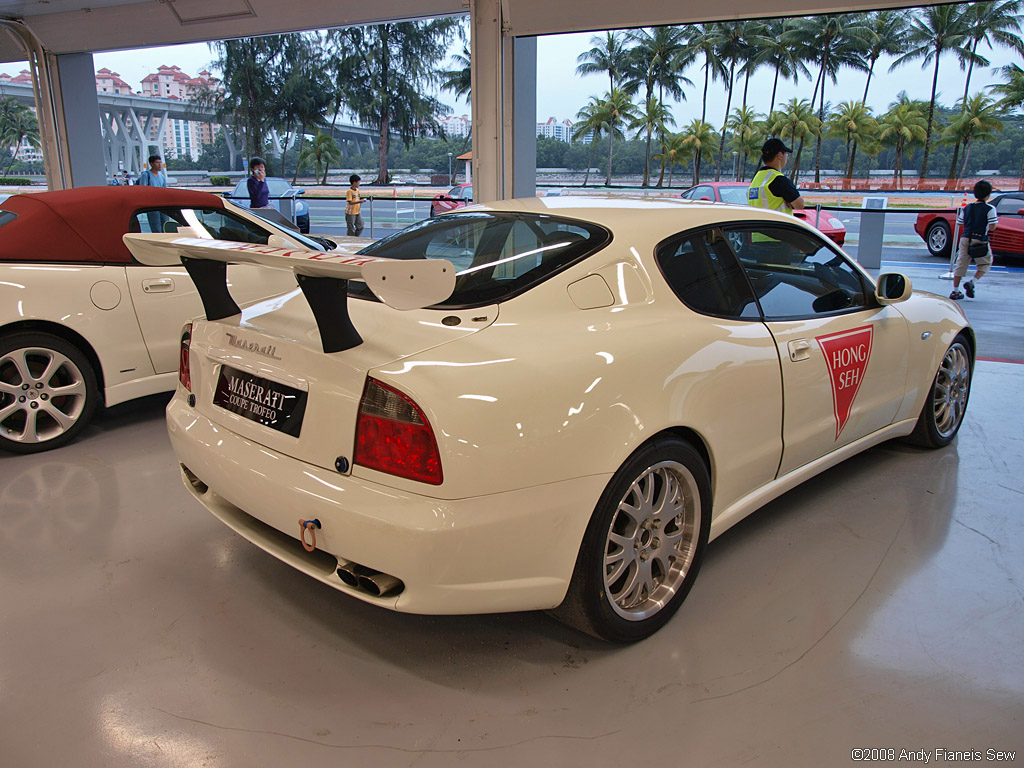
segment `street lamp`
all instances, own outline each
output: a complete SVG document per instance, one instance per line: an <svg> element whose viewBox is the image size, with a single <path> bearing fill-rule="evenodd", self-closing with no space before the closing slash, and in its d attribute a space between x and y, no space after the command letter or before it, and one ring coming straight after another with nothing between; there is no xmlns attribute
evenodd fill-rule
<svg viewBox="0 0 1024 768"><path fill-rule="evenodd" d="M453 153L448 151L447 156L448 154L449 178L449 184L453 184L452 173L452 163Z"/></svg>

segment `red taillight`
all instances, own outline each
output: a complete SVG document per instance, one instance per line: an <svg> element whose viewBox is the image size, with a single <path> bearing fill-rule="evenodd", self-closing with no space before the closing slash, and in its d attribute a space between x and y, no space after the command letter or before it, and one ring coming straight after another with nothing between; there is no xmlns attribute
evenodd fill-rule
<svg viewBox="0 0 1024 768"><path fill-rule="evenodd" d="M192 335L192 324L188 323L183 327L180 342L179 367L179 382L191 393L191 387L190 364L189 358L190 346Z"/></svg>
<svg viewBox="0 0 1024 768"><path fill-rule="evenodd" d="M409 397L382 383L371 378L367 382L360 405L356 431L355 464L391 474L435 485L441 484L443 479L439 451L431 428L421 409Z"/></svg>

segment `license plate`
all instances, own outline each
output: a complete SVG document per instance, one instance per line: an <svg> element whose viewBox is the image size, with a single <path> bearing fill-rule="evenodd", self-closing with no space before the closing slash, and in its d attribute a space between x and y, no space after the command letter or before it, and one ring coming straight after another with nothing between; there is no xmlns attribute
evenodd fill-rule
<svg viewBox="0 0 1024 768"><path fill-rule="evenodd" d="M295 437L299 437L308 393L289 386L244 372L225 365L221 369L213 401L215 405L273 429Z"/></svg>

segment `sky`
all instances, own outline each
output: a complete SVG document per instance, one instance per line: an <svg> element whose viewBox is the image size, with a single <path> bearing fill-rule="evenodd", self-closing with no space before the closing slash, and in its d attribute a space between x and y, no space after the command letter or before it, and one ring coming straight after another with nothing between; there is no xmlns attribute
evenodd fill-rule
<svg viewBox="0 0 1024 768"><path fill-rule="evenodd" d="M576 113L592 95L603 95L607 88L607 75L579 76L575 74L578 55L592 47L594 32L538 37L538 73L537 120L542 122L550 118L575 120ZM203 68L218 74L210 65L215 56L206 43L94 54L95 69L108 68L116 72L136 90L141 89L141 80L162 65L177 65L188 75L195 76ZM888 69L892 60L883 58L877 63L867 101L877 114L885 111L903 89L912 97L928 101L933 68L922 69L919 61L910 63L889 74ZM954 57L946 54L940 62L939 102L950 107L962 96L965 76ZM672 106L677 130L700 115L703 74L697 66L685 73L694 83L694 88L687 88L687 101ZM866 74L843 69L836 86L829 82L825 97L833 104L862 97ZM980 53L991 60L992 66L974 70L971 86L972 95L987 85L1001 82L996 68L1013 61L1012 56L1004 50L990 51L983 48ZM768 111L774 74L763 69L751 78L748 103L759 113ZM716 127L720 126L725 112L726 92L720 83L712 83L709 89L707 119ZM810 98L813 83L803 79L799 85L780 81L776 103L780 104L794 97ZM452 108L455 115L469 114L469 104L443 92L437 96ZM0 64L0 70L15 74L25 66ZM732 107L738 107L743 92L737 89ZM461 42L452 47L453 53L461 49Z"/></svg>

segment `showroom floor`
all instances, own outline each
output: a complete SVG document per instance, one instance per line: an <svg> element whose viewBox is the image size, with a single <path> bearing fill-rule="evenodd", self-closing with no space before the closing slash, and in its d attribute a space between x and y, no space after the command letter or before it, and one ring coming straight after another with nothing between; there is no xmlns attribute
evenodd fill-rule
<svg viewBox="0 0 1024 768"><path fill-rule="evenodd" d="M569 630L541 613L441 618L399 615L362 604L283 565L234 534L196 504L181 486L164 429L161 396L114 409L74 445L33 457L0 456L0 766L56 766L601 766L660 760L665 765L827 766L847 764L854 749L951 750L1024 750L1024 410L1024 365L980 361L965 425L953 446L935 453L890 443L858 456L776 501L713 543L697 585L679 614L655 637L631 647L610 647Z"/></svg>
<svg viewBox="0 0 1024 768"><path fill-rule="evenodd" d="M237 536L200 507L182 487L163 423L164 395L112 408L69 447L34 456L0 455L0 768L186 767L231 768L347 766L597 767L636 764L793 767L847 765L852 759L940 763L999 762L999 751L1024 755L1024 364L980 361L965 423L954 445L933 453L890 442L848 461L770 504L714 542L692 594L674 619L658 635L631 647L610 647L566 628L541 613L458 617L403 616L363 604L289 568ZM1019 359L1021 275L990 279L991 299L966 304L988 358ZM915 286L949 290L931 274L914 271Z"/></svg>

